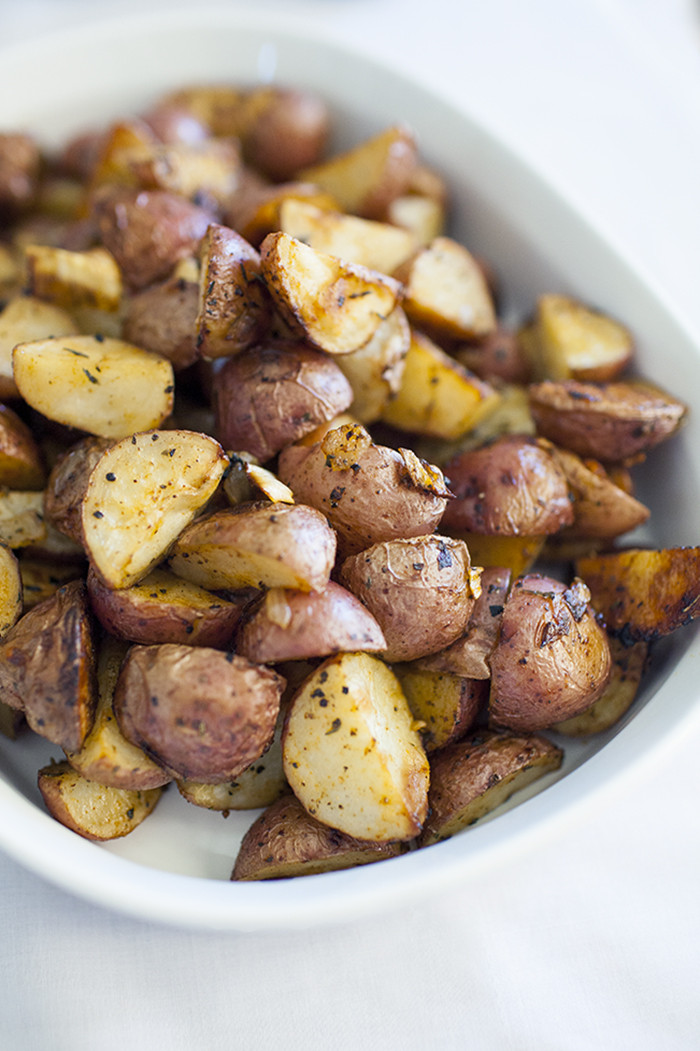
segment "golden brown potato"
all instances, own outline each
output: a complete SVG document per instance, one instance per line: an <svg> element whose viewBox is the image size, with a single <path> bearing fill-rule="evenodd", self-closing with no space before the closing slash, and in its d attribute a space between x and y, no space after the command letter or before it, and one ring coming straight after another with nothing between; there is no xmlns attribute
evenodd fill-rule
<svg viewBox="0 0 700 1051"><path fill-rule="evenodd" d="M122 332L124 339L169 360L177 371L191 366L198 357L196 322L199 298L199 271L194 259L186 259L176 266L171 276L164 281L153 285L131 296L125 308Z"/></svg>
<svg viewBox="0 0 700 1051"><path fill-rule="evenodd" d="M295 796L287 794L269 807L253 824L242 840L232 874L232 880L255 880L287 878L340 870L378 861L398 855L401 851L400 844L362 841L329 827L310 816Z"/></svg>
<svg viewBox="0 0 700 1051"><path fill-rule="evenodd" d="M598 623L589 603L590 591L578 578L568 587L562 582L536 574L529 574L515 582L505 603L499 640L490 660L491 670L490 717L494 724L521 731L538 731L579 713L595 702L607 687L611 674L612 662L607 635Z"/></svg>
<svg viewBox="0 0 700 1051"><path fill-rule="evenodd" d="M70 251L62 248L45 245L29 245L25 250L28 291L37 298L48 301L69 311L87 307L113 312L119 310L122 294L122 282L120 270L113 256L103 247L91 248L85 251Z"/></svg>
<svg viewBox="0 0 700 1051"><path fill-rule="evenodd" d="M105 452L92 471L82 503L82 528L84 545L92 566L107 587L127 588L136 583L164 558L173 542L214 493L223 474L227 461L222 448L213 438L193 432L172 430L136 434L113 445Z"/></svg>
<svg viewBox="0 0 700 1051"><path fill-rule="evenodd" d="M446 529L499 536L534 536L552 533L573 522L573 514L566 478L559 464L546 445L529 436L506 435L483 447L460 454L446 465L445 472L456 499L448 503L442 524Z"/></svg>
<svg viewBox="0 0 700 1051"><path fill-rule="evenodd" d="M250 347L262 337L268 326L271 307L260 277L260 255L238 232L219 224L211 224L201 244L201 268L196 325L198 351L205 360L234 355Z"/></svg>
<svg viewBox="0 0 700 1051"><path fill-rule="evenodd" d="M168 276L178 261L191 255L196 255L199 244L213 218L210 212L174 194L164 191L144 191L124 189L111 192L99 200L96 209L100 235L104 245L116 259L126 283L133 289L140 289Z"/></svg>
<svg viewBox="0 0 700 1051"><path fill-rule="evenodd" d="M618 723L631 706L637 694L648 660L649 644L643 641L627 644L612 635L609 640L613 664L610 682L601 696L593 704L578 715L552 726L554 732L568 736L587 736L603 732Z"/></svg>
<svg viewBox="0 0 700 1051"><path fill-rule="evenodd" d="M329 354L347 354L365 345L375 334L380 324L398 306L401 296L401 285L395 280L374 270L318 252L286 234L279 232L267 235L260 248L262 274L279 313L292 330L316 348Z"/></svg>
<svg viewBox="0 0 700 1051"><path fill-rule="evenodd" d="M298 344L264 345L237 355L226 362L218 374L215 393L215 409L218 435L225 448L248 451L262 462L268 461L282 449L310 432L321 423L331 420L350 405L353 397L352 388L335 361L328 356L299 343Z"/></svg>
<svg viewBox="0 0 700 1051"><path fill-rule="evenodd" d="M570 297L556 294L546 294L538 298L532 345L536 375L541 379L557 380L572 379L594 382L606 382L619 375L631 361L634 354L634 341L631 333L624 325Z"/></svg>
<svg viewBox="0 0 700 1051"><path fill-rule="evenodd" d="M384 651L386 644L383 633L374 617L353 594L330 580L323 592L305 593L278 588L270 589L243 623L236 637L235 648L238 653L252 661L263 664L328 656L336 653L357 651L374 652Z"/></svg>
<svg viewBox="0 0 700 1051"><path fill-rule="evenodd" d="M231 505L235 506L250 502L259 502L263 497L273 502L294 504L295 500L291 489L279 480L273 472L259 465L251 454L241 452L229 454L229 467L226 472L222 484L222 490Z"/></svg>
<svg viewBox="0 0 700 1051"><path fill-rule="evenodd" d="M584 457L615 463L632 460L673 435L686 417L687 409L683 403L649 384L616 382L597 384L570 380L557 382L546 381L529 387L530 409L538 431L555 443Z"/></svg>
<svg viewBox="0 0 700 1051"><path fill-rule="evenodd" d="M72 768L90 780L114 788L134 790L148 790L163 786L171 780L171 776L140 749L126 739L119 728L113 710L113 697L121 666L129 648L127 644L106 635L101 641L97 658L98 699L93 725L79 750L66 750L66 757Z"/></svg>
<svg viewBox="0 0 700 1051"><path fill-rule="evenodd" d="M412 454L373 444L364 427L349 424L331 431L319 442L310 447L292 446L282 451L278 464L279 477L293 489L296 499L318 508L326 516L338 535L339 547L343 554L355 553L383 540L427 535L436 528L443 514L448 494L441 471L423 464Z"/></svg>
<svg viewBox="0 0 700 1051"><path fill-rule="evenodd" d="M396 664L393 669L398 678L407 701L415 719L420 725L420 732L425 750L429 754L464 736L473 725L488 696L488 685L486 681L473 679L448 672L425 669L416 662L408 664Z"/></svg>
<svg viewBox="0 0 700 1051"><path fill-rule="evenodd" d="M244 156L252 166L273 180L281 182L293 177L299 170L320 160L327 141L330 129L330 118L328 104L315 93L289 88L268 89L268 102L254 118L243 137Z"/></svg>
<svg viewBox="0 0 700 1051"><path fill-rule="evenodd" d="M59 337L76 333L78 329L75 319L65 310L30 296L19 295L9 301L0 314L0 399L15 398L20 396L13 375L12 353L15 346L20 343L44 339L52 336Z"/></svg>
<svg viewBox="0 0 700 1051"><path fill-rule="evenodd" d="M38 786L48 810L56 820L88 840L103 841L122 837L134 830L152 811L161 795L162 789L157 788L147 791L123 789L105 786L84 777L72 768L68 762L53 763L39 771Z"/></svg>
<svg viewBox="0 0 700 1051"><path fill-rule="evenodd" d="M337 154L326 161L298 172L298 177L321 187L335 198L343 211L371 219L383 220L392 201L406 191L417 163L417 148L414 134L405 126L392 126L342 154Z"/></svg>
<svg viewBox="0 0 700 1051"><path fill-rule="evenodd" d="M0 486L23 490L39 490L43 488L45 477L43 459L39 448L29 428L13 411L4 405L0 405Z"/></svg>
<svg viewBox="0 0 700 1051"><path fill-rule="evenodd" d="M148 150L156 141L153 131L144 121L136 117L117 120L106 129L100 138L86 185L86 197L85 208L89 211L90 206L106 188L137 187L137 178L129 165L135 151Z"/></svg>
<svg viewBox="0 0 700 1051"><path fill-rule="evenodd" d="M43 493L34 491L12 490L2 488L0 492L0 541L15 549L39 544L46 538L46 527L43 514Z"/></svg>
<svg viewBox="0 0 700 1051"><path fill-rule="evenodd" d="M700 615L700 547L681 547L657 550L634 548L577 559L576 572L590 589L593 604L604 619L609 631L628 642L642 640L649 641L668 634Z"/></svg>
<svg viewBox="0 0 700 1051"><path fill-rule="evenodd" d="M232 654L212 649L166 644L157 646L132 646L122 667L115 691L113 705L118 724L126 738L144 750L176 778L215 783L232 780L265 752L271 742L279 709L284 680L274 672Z"/></svg>
<svg viewBox="0 0 700 1051"><path fill-rule="evenodd" d="M352 837L379 842L413 839L420 831L427 813L428 763L412 716L396 677L382 661L366 653L336 655L323 662L305 681L292 700L283 735L284 770L294 793L312 817Z"/></svg>
<svg viewBox="0 0 700 1051"><path fill-rule="evenodd" d="M26 208L33 202L38 189L40 170L40 152L38 144L30 134L3 132L0 136L0 213L12 213Z"/></svg>
<svg viewBox="0 0 700 1051"><path fill-rule="evenodd" d="M19 568L21 579L21 589L24 611L28 610L54 595L59 588L66 583L84 576L84 564L80 562L50 560L45 557L28 557L24 554L19 561Z"/></svg>
<svg viewBox="0 0 700 1051"><path fill-rule="evenodd" d="M431 762L430 812L421 840L420 846L427 846L448 838L469 826L507 800L516 792L548 773L558 769L562 760L562 751L545 738L528 734L498 733L483 731L449 746L434 755Z"/></svg>
<svg viewBox="0 0 700 1051"><path fill-rule="evenodd" d="M22 581L18 561L11 549L5 543L0 543L0 637L5 636L21 615L23 607Z"/></svg>
<svg viewBox="0 0 700 1051"><path fill-rule="evenodd" d="M401 307L397 307L381 322L374 335L364 346L348 354L338 355L336 359L338 366L351 384L353 395L350 411L355 420L367 425L379 419L387 402L400 388L411 339L411 334L407 319Z"/></svg>
<svg viewBox="0 0 700 1051"><path fill-rule="evenodd" d="M552 452L565 473L573 499L574 522L562 532L562 539L578 537L611 539L631 530L648 520L650 513L649 509L630 494L614 483L600 463L589 460L585 461L567 450L552 447Z"/></svg>
<svg viewBox="0 0 700 1051"><path fill-rule="evenodd" d="M446 231L447 219L445 203L428 195L416 193L405 193L393 199L385 212L387 221L410 232L419 245L426 246Z"/></svg>
<svg viewBox="0 0 700 1051"><path fill-rule="evenodd" d="M285 202L289 200L299 200L311 204L320 209L331 210L337 209L337 203L334 198L320 189L317 185L304 182L288 182L271 186L248 173L243 186L231 201L225 217L228 224L254 246L259 246L267 235L280 230L281 226L280 213Z"/></svg>
<svg viewBox="0 0 700 1051"><path fill-rule="evenodd" d="M472 339L487 335L495 329L496 323L494 304L480 264L465 247L448 237L438 237L396 270L395 277L405 284L404 308L410 320L418 326L451 338Z"/></svg>
<svg viewBox="0 0 700 1051"><path fill-rule="evenodd" d="M178 577L163 568L155 568L137 584L121 589L108 588L91 569L88 574L87 583L92 609L104 628L118 638L142 644L176 643L217 648L228 647L241 616L244 603L227 600Z"/></svg>
<svg viewBox="0 0 700 1051"><path fill-rule="evenodd" d="M51 470L44 495L44 509L47 520L63 534L82 546L82 501L86 492L92 471L104 453L113 443L112 439L93 436L87 436L73 445L58 457Z"/></svg>
<svg viewBox="0 0 700 1051"><path fill-rule="evenodd" d="M169 192L200 205L204 204L213 214L222 209L238 188L240 182L241 162L239 145L234 139L207 139L193 143L158 143L144 144L126 152L122 162L139 188L150 191L157 190Z"/></svg>
<svg viewBox="0 0 700 1051"><path fill-rule="evenodd" d="M174 573L205 588L224 589L287 587L303 591L323 591L328 583L335 559L336 537L323 515L313 508L302 504L265 503L220 511L200 518L183 531L173 547L169 562Z"/></svg>
<svg viewBox="0 0 700 1051"><path fill-rule="evenodd" d="M62 586L54 596L25 613L0 641L0 692L5 702L24 711L30 727L37 733L63 748L76 750L80 748L93 723L96 699L95 660L93 633L85 584L78 580Z"/></svg>
<svg viewBox="0 0 700 1051"><path fill-rule="evenodd" d="M479 589L479 571L472 569L468 549L463 542L434 534L428 536L384 541L346 559L341 566L339 579L371 612L381 627L387 644L383 656L388 662L416 660L451 644L464 633Z"/></svg>
<svg viewBox="0 0 700 1051"><path fill-rule="evenodd" d="M27 403L48 418L62 424L105 437L120 438L135 431L158 427L172 411L174 384L172 364L166 359L121 340L92 335L78 335L67 338L55 338L19 344L13 350L13 375L20 393Z"/></svg>

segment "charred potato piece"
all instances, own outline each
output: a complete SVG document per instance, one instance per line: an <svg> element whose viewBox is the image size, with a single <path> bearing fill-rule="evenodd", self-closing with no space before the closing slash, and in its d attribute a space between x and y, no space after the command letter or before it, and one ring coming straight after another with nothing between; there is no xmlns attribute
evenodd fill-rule
<svg viewBox="0 0 700 1051"><path fill-rule="evenodd" d="M383 220L392 201L406 191L417 163L417 148L414 135L407 127L392 126L348 151L298 173L298 177L319 186L335 198L343 211L370 219Z"/></svg>
<svg viewBox="0 0 700 1051"><path fill-rule="evenodd" d="M436 528L443 515L448 494L441 471L422 463L412 454L373 444L367 430L359 425L348 424L329 431L321 441L309 447L293 446L282 451L278 463L278 472L281 479L292 488L296 498L322 511L338 534L340 548L345 555L355 553L377 542L399 537L406 538L428 534Z"/></svg>
<svg viewBox="0 0 700 1051"><path fill-rule="evenodd" d="M321 423L331 420L350 405L353 395L352 388L339 367L329 356L299 344L285 344L280 346L266 345L238 355L226 362L218 375L215 396L215 409L218 436L226 448L246 450L262 462L268 461L282 449L310 432Z"/></svg>
<svg viewBox="0 0 700 1051"><path fill-rule="evenodd" d="M384 651L386 644L384 636L375 618L351 592L331 581L322 592L307 593L275 588L268 591L264 598L246 620L237 634L235 648L237 652L255 662L263 664L328 656L336 653L357 651L372 652Z"/></svg>
<svg viewBox="0 0 700 1051"><path fill-rule="evenodd" d="M171 780L170 775L166 772L139 748L134 745L123 736L116 721L112 705L114 692L122 663L128 651L128 644L105 635L100 646L97 659L98 700L93 726L79 750L66 750L66 757L72 768L90 780L115 788L131 790L149 790L163 786Z"/></svg>
<svg viewBox="0 0 700 1051"><path fill-rule="evenodd" d="M430 813L420 842L420 846L428 846L448 838L471 825L506 801L516 792L561 766L562 751L544 737L526 734L478 732L472 736L452 744L434 755L431 762Z"/></svg>
<svg viewBox="0 0 700 1051"><path fill-rule="evenodd" d="M379 419L386 404L400 388L411 338L408 322L401 307L397 307L381 322L374 335L364 346L348 354L338 355L336 359L338 366L351 384L353 395L350 411L355 420L367 425Z"/></svg>
<svg viewBox="0 0 700 1051"><path fill-rule="evenodd" d="M38 786L47 808L54 818L71 830L91 841L105 841L125 836L135 829L153 810L163 789L157 788L146 791L108 787L86 778L72 768L68 762L52 763L39 771Z"/></svg>
<svg viewBox="0 0 700 1051"><path fill-rule="evenodd" d="M19 344L13 351L14 378L20 393L27 403L51 420L104 437L121 438L136 431L158 426L171 413L173 402L173 372L170 361L118 339L81 335L68 338L55 338Z"/></svg>
<svg viewBox="0 0 700 1051"><path fill-rule="evenodd" d="M265 752L273 737L284 680L274 672L232 654L212 649L166 644L158 646L133 646L121 668L115 691L113 705L118 724L126 738L145 751L176 778L215 783L232 780Z"/></svg>
<svg viewBox="0 0 700 1051"><path fill-rule="evenodd" d="M40 171L40 151L37 143L29 134L4 132L0 134L0 213L13 214L31 205L38 191Z"/></svg>
<svg viewBox="0 0 700 1051"><path fill-rule="evenodd" d="M313 508L302 504L269 503L219 511L199 519L181 533L170 555L170 566L177 575L209 589L284 587L307 591L323 591L328 583L335 559L336 537L323 515Z"/></svg>
<svg viewBox="0 0 700 1051"><path fill-rule="evenodd" d="M428 763L409 708L396 677L382 661L365 653L354 653L329 658L308 677L291 702L283 735L284 769L291 788L309 814L330 827L357 838L379 842L413 839L420 831L427 814Z"/></svg>
<svg viewBox="0 0 700 1051"><path fill-rule="evenodd" d="M242 613L243 603L229 601L178 577L164 569L158 568L151 571L144 579L128 588L116 589L105 586L93 570L89 571L87 582L92 608L104 628L116 637L147 645L167 642L224 649L231 640Z"/></svg>
<svg viewBox="0 0 700 1051"><path fill-rule="evenodd" d="M681 547L656 550L635 548L581 558L576 561L576 573L583 579L590 590L593 604L604 619L609 631L628 642L641 640L650 641L668 634L700 615L700 547Z"/></svg>
<svg viewBox="0 0 700 1051"><path fill-rule="evenodd" d="M491 656L491 691L489 701L490 718L494 724L525 732L540 730L578 714L596 701L606 688L611 677L612 661L607 635L598 623L589 603L590 591L579 579L568 587L562 582L536 574L530 574L516 581L505 604L498 644Z"/></svg>
<svg viewBox="0 0 700 1051"><path fill-rule="evenodd" d="M211 437L193 432L172 430L135 434L117 443L105 452L92 471L82 503L82 529L85 548L95 572L107 587L124 588L137 583L166 555L172 543L214 493L223 474L227 461L221 446Z"/></svg>
<svg viewBox="0 0 700 1051"><path fill-rule="evenodd" d="M536 372L539 378L553 380L575 379L580 381L601 382L612 380L627 367L634 355L634 343L631 333L624 325L570 297L554 294L540 296L537 306L533 345Z"/></svg>
<svg viewBox="0 0 700 1051"><path fill-rule="evenodd" d="M10 301L0 314L0 398L19 398L19 392L13 376L12 352L17 344L54 337L70 335L77 331L76 321L67 311L31 296L18 296Z"/></svg>
<svg viewBox="0 0 700 1051"><path fill-rule="evenodd" d="M530 386L530 407L538 432L557 444L581 456L614 463L633 460L676 433L687 413L686 406L676 399L649 384L616 382L597 384L569 380L557 382L548 381Z"/></svg>
<svg viewBox="0 0 700 1051"><path fill-rule="evenodd" d="M595 461L584 461L568 450L552 448L553 453L565 473L573 498L574 523L563 531L562 538L579 537L609 539L622 535L647 521L650 514L649 509L612 481L602 466Z"/></svg>
<svg viewBox="0 0 700 1051"><path fill-rule="evenodd" d="M473 725L488 696L488 684L483 680L472 679L448 672L428 670L413 664L399 664L393 667L414 717L421 724L420 731L425 750L429 754L464 736Z"/></svg>
<svg viewBox="0 0 700 1051"><path fill-rule="evenodd" d="M295 796L287 794L271 806L255 821L242 840L231 878L237 881L289 878L346 869L396 856L402 851L400 845L393 843L377 843L360 840L325 825L310 816Z"/></svg>
<svg viewBox="0 0 700 1051"><path fill-rule="evenodd" d="M46 527L43 514L43 492L0 489L0 541L15 549L40 544L46 537Z"/></svg>
<svg viewBox="0 0 700 1051"><path fill-rule="evenodd" d="M31 432L24 422L8 407L0 404L0 486L23 490L39 490L43 488L45 477L43 459L39 448Z"/></svg>
<svg viewBox="0 0 700 1051"><path fill-rule="evenodd" d="M268 325L270 306L260 279L260 255L240 234L220 224L211 224L201 244L201 268L196 325L198 351L205 360L234 355L250 347L262 337Z"/></svg>
<svg viewBox="0 0 700 1051"><path fill-rule="evenodd" d="M463 542L433 534L409 539L394 539L380 543L345 560L340 569L339 579L371 612L381 627L387 644L383 656L389 662L414 660L444 648L464 634L479 588L479 571L472 569L468 549Z"/></svg>
<svg viewBox="0 0 700 1051"><path fill-rule="evenodd" d="M264 279L279 312L292 330L316 348L329 354L346 354L364 346L376 332L380 324L398 305L401 297L401 284L392 278L370 269L318 252L286 234L278 232L266 237L261 246L261 266Z"/></svg>
<svg viewBox="0 0 700 1051"><path fill-rule="evenodd" d="M122 295L122 282L120 270L113 256L104 247L97 247L84 251L71 251L61 248L43 245L29 245L25 251L29 292L36 297L50 302L69 311L89 307L112 312L118 310Z"/></svg>
<svg viewBox="0 0 700 1051"><path fill-rule="evenodd" d="M426 336L413 330L399 388L395 395L389 399L382 412L382 420L402 430L452 441L461 437L476 426L498 406L499 397L495 389L474 374L470 373Z"/></svg>
<svg viewBox="0 0 700 1051"><path fill-rule="evenodd" d="M94 640L85 584L79 580L62 586L54 596L25 613L0 641L0 689L4 701L12 706L23 709L30 727L41 736L66 749L78 750L92 726L97 697L96 690Z"/></svg>
<svg viewBox="0 0 700 1051"><path fill-rule="evenodd" d="M554 732L568 736L588 736L608 730L618 722L631 706L635 699L648 661L649 644L642 641L630 645L614 637L610 637L609 641L613 663L610 682L601 696L593 704L578 715L552 726Z"/></svg>
<svg viewBox="0 0 700 1051"><path fill-rule="evenodd" d="M3 543L0 543L0 637L5 636L21 615L23 607L22 583L18 561L10 548Z"/></svg>
<svg viewBox="0 0 700 1051"><path fill-rule="evenodd" d="M153 285L131 296L125 310L122 331L124 339L169 360L175 370L179 371L193 364L199 356L196 326L199 298L199 270L195 260L187 259L177 265L171 276L167 280Z"/></svg>
<svg viewBox="0 0 700 1051"><path fill-rule="evenodd" d="M83 537L82 526L82 501L85 495L92 471L102 456L113 444L112 439L89 436L80 440L59 456L50 472L44 496L44 509L47 520L60 532L82 546Z"/></svg>

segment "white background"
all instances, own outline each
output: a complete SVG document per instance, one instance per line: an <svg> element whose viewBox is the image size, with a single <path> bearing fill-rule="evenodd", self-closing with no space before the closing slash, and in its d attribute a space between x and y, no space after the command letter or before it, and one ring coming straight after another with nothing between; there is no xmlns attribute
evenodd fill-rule
<svg viewBox="0 0 700 1051"><path fill-rule="evenodd" d="M700 787L698 729L638 781L557 836L488 875L389 915L301 933L250 935L185 933L132 921L75 900L0 855L0 1046L9 1051L59 1051L269 1049L457 1049L536 1051L689 1051L700 1048ZM323 0L304 3L257 0L256 9L324 22L334 34L392 62L466 106L557 186L628 253L700 339L700 14L692 0ZM0 44L111 13L143 9L144 3L33 0L0 0ZM669 377L669 387L682 390L682 377ZM173 3L152 4L166 17ZM2 92L21 90L21 85L1 84Z"/></svg>

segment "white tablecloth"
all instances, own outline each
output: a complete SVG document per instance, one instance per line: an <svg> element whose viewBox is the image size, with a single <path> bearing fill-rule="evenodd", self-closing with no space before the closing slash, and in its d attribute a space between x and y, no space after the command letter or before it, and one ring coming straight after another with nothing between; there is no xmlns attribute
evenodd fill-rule
<svg viewBox="0 0 700 1051"><path fill-rule="evenodd" d="M182 932L133 921L73 899L0 854L0 1046L8 1051L75 1051L263 1049L451 1049L585 1051L691 1051L700 1047L700 763L700 721L687 739L660 757L653 770L559 834L496 871L396 913L302 933L220 934ZM690 0L528 0L334 0L302 3L258 0L257 7L327 22L334 32L466 103L627 249L699 336L700 152L700 35L696 5ZM140 4L136 2L1 0L0 44ZM682 377L669 377L669 387L682 390ZM2 91L22 90L3 82Z"/></svg>

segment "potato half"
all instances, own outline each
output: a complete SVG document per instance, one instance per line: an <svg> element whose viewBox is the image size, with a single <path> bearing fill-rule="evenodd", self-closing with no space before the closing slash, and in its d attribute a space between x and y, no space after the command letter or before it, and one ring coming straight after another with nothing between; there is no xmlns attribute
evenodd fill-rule
<svg viewBox="0 0 700 1051"><path fill-rule="evenodd" d="M0 637L5 635L18 619L22 611L23 603L22 582L19 565L16 557L10 548L4 543L0 543Z"/></svg>
<svg viewBox="0 0 700 1051"><path fill-rule="evenodd" d="M39 771L38 786L48 810L56 820L85 838L94 841L104 841L122 837L130 833L151 813L161 794L162 788L157 788L146 791L109 787L88 779L72 768L68 762L52 763Z"/></svg>

